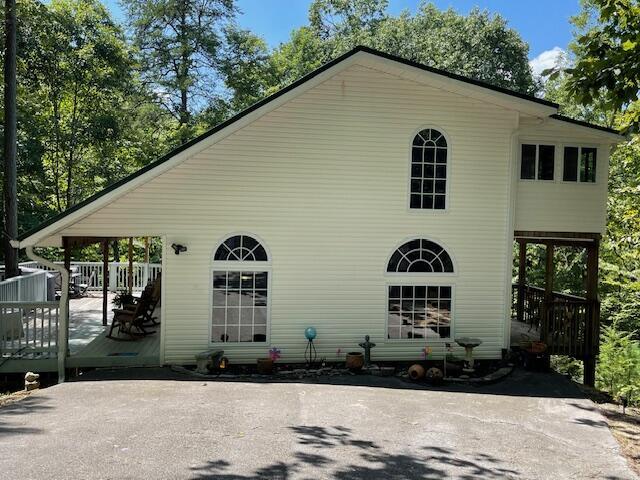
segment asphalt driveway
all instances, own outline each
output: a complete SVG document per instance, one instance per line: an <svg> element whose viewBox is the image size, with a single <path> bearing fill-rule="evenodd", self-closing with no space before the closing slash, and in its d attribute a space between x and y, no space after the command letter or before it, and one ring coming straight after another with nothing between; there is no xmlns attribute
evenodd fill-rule
<svg viewBox="0 0 640 480"><path fill-rule="evenodd" d="M121 380L70 382L37 392L23 400L0 409L0 477L18 479L49 478L128 478L303 479L334 478L338 479L525 478L539 479L634 478L608 429L604 418L567 382L558 376L517 373L496 386L453 390L408 389L393 378L377 387L295 383L256 383L161 380Z"/></svg>

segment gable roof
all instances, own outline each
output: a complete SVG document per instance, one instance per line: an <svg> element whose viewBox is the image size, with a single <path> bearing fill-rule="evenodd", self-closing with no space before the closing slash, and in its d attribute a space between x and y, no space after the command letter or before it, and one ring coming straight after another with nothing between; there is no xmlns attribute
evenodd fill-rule
<svg viewBox="0 0 640 480"><path fill-rule="evenodd" d="M540 116L553 116L561 120L569 120L555 115L559 106L556 103L442 70L363 46L359 46L325 64L275 93L259 101L220 124L180 146L148 165L114 183L61 213L48 219L36 227L19 235L17 240L11 240L14 247L23 247L35 244L98 209L112 198L116 198L134 188L145 177L160 173L171 167L163 168L179 157L186 157L186 153L214 137L248 119L247 122L253 121L250 117L255 113L259 115L266 113L266 109L277 108L279 100L326 74L341 65L348 66L353 63L347 60L362 56L370 56L376 59L384 59L397 65L411 68L455 83L457 89L467 87L495 94L501 101L516 100L513 110L520 110L524 104L535 108ZM599 129L604 128L580 122L579 124ZM609 129L604 130L617 133Z"/></svg>

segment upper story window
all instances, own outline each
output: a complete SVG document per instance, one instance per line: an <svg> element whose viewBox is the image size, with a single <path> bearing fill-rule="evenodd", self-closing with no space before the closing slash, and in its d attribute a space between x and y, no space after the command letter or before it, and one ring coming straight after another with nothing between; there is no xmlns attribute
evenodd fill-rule
<svg viewBox="0 0 640 480"><path fill-rule="evenodd" d="M565 181L575 182L594 183L596 180L596 165L597 149L592 147L584 147L564 146L563 179Z"/></svg>
<svg viewBox="0 0 640 480"><path fill-rule="evenodd" d="M426 129L421 131L414 137L412 145L410 197L410 209L431 209L442 210L446 208L447 176L447 141L442 133L434 129Z"/></svg>
<svg viewBox="0 0 640 480"><path fill-rule="evenodd" d="M521 161L520 178L526 180L554 180L555 152L555 145L531 144L521 144Z"/></svg>
<svg viewBox="0 0 640 480"><path fill-rule="evenodd" d="M267 342L269 283L268 255L264 247L253 237L246 235L237 235L228 238L219 246L214 255L212 278L212 304L211 341L227 343L256 342Z"/></svg>

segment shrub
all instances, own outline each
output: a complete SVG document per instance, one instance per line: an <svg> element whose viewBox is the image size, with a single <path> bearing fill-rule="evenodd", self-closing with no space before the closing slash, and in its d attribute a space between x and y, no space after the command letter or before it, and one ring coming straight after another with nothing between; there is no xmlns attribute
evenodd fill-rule
<svg viewBox="0 0 640 480"><path fill-rule="evenodd" d="M597 368L597 387L610 393L614 399L619 400L623 397L627 398L630 404L640 402L640 342L634 339L635 332L627 332L619 329L615 321L612 325L604 327L601 334L600 351Z"/></svg>

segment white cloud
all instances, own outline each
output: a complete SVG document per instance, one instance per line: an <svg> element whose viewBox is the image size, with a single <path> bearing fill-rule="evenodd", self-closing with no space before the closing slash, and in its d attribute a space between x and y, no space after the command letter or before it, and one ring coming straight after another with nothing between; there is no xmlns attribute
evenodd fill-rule
<svg viewBox="0 0 640 480"><path fill-rule="evenodd" d="M552 68L564 62L566 58L566 52L561 47L556 46L551 49L543 52L531 60L529 63L533 71L534 75L538 76L546 69Z"/></svg>

